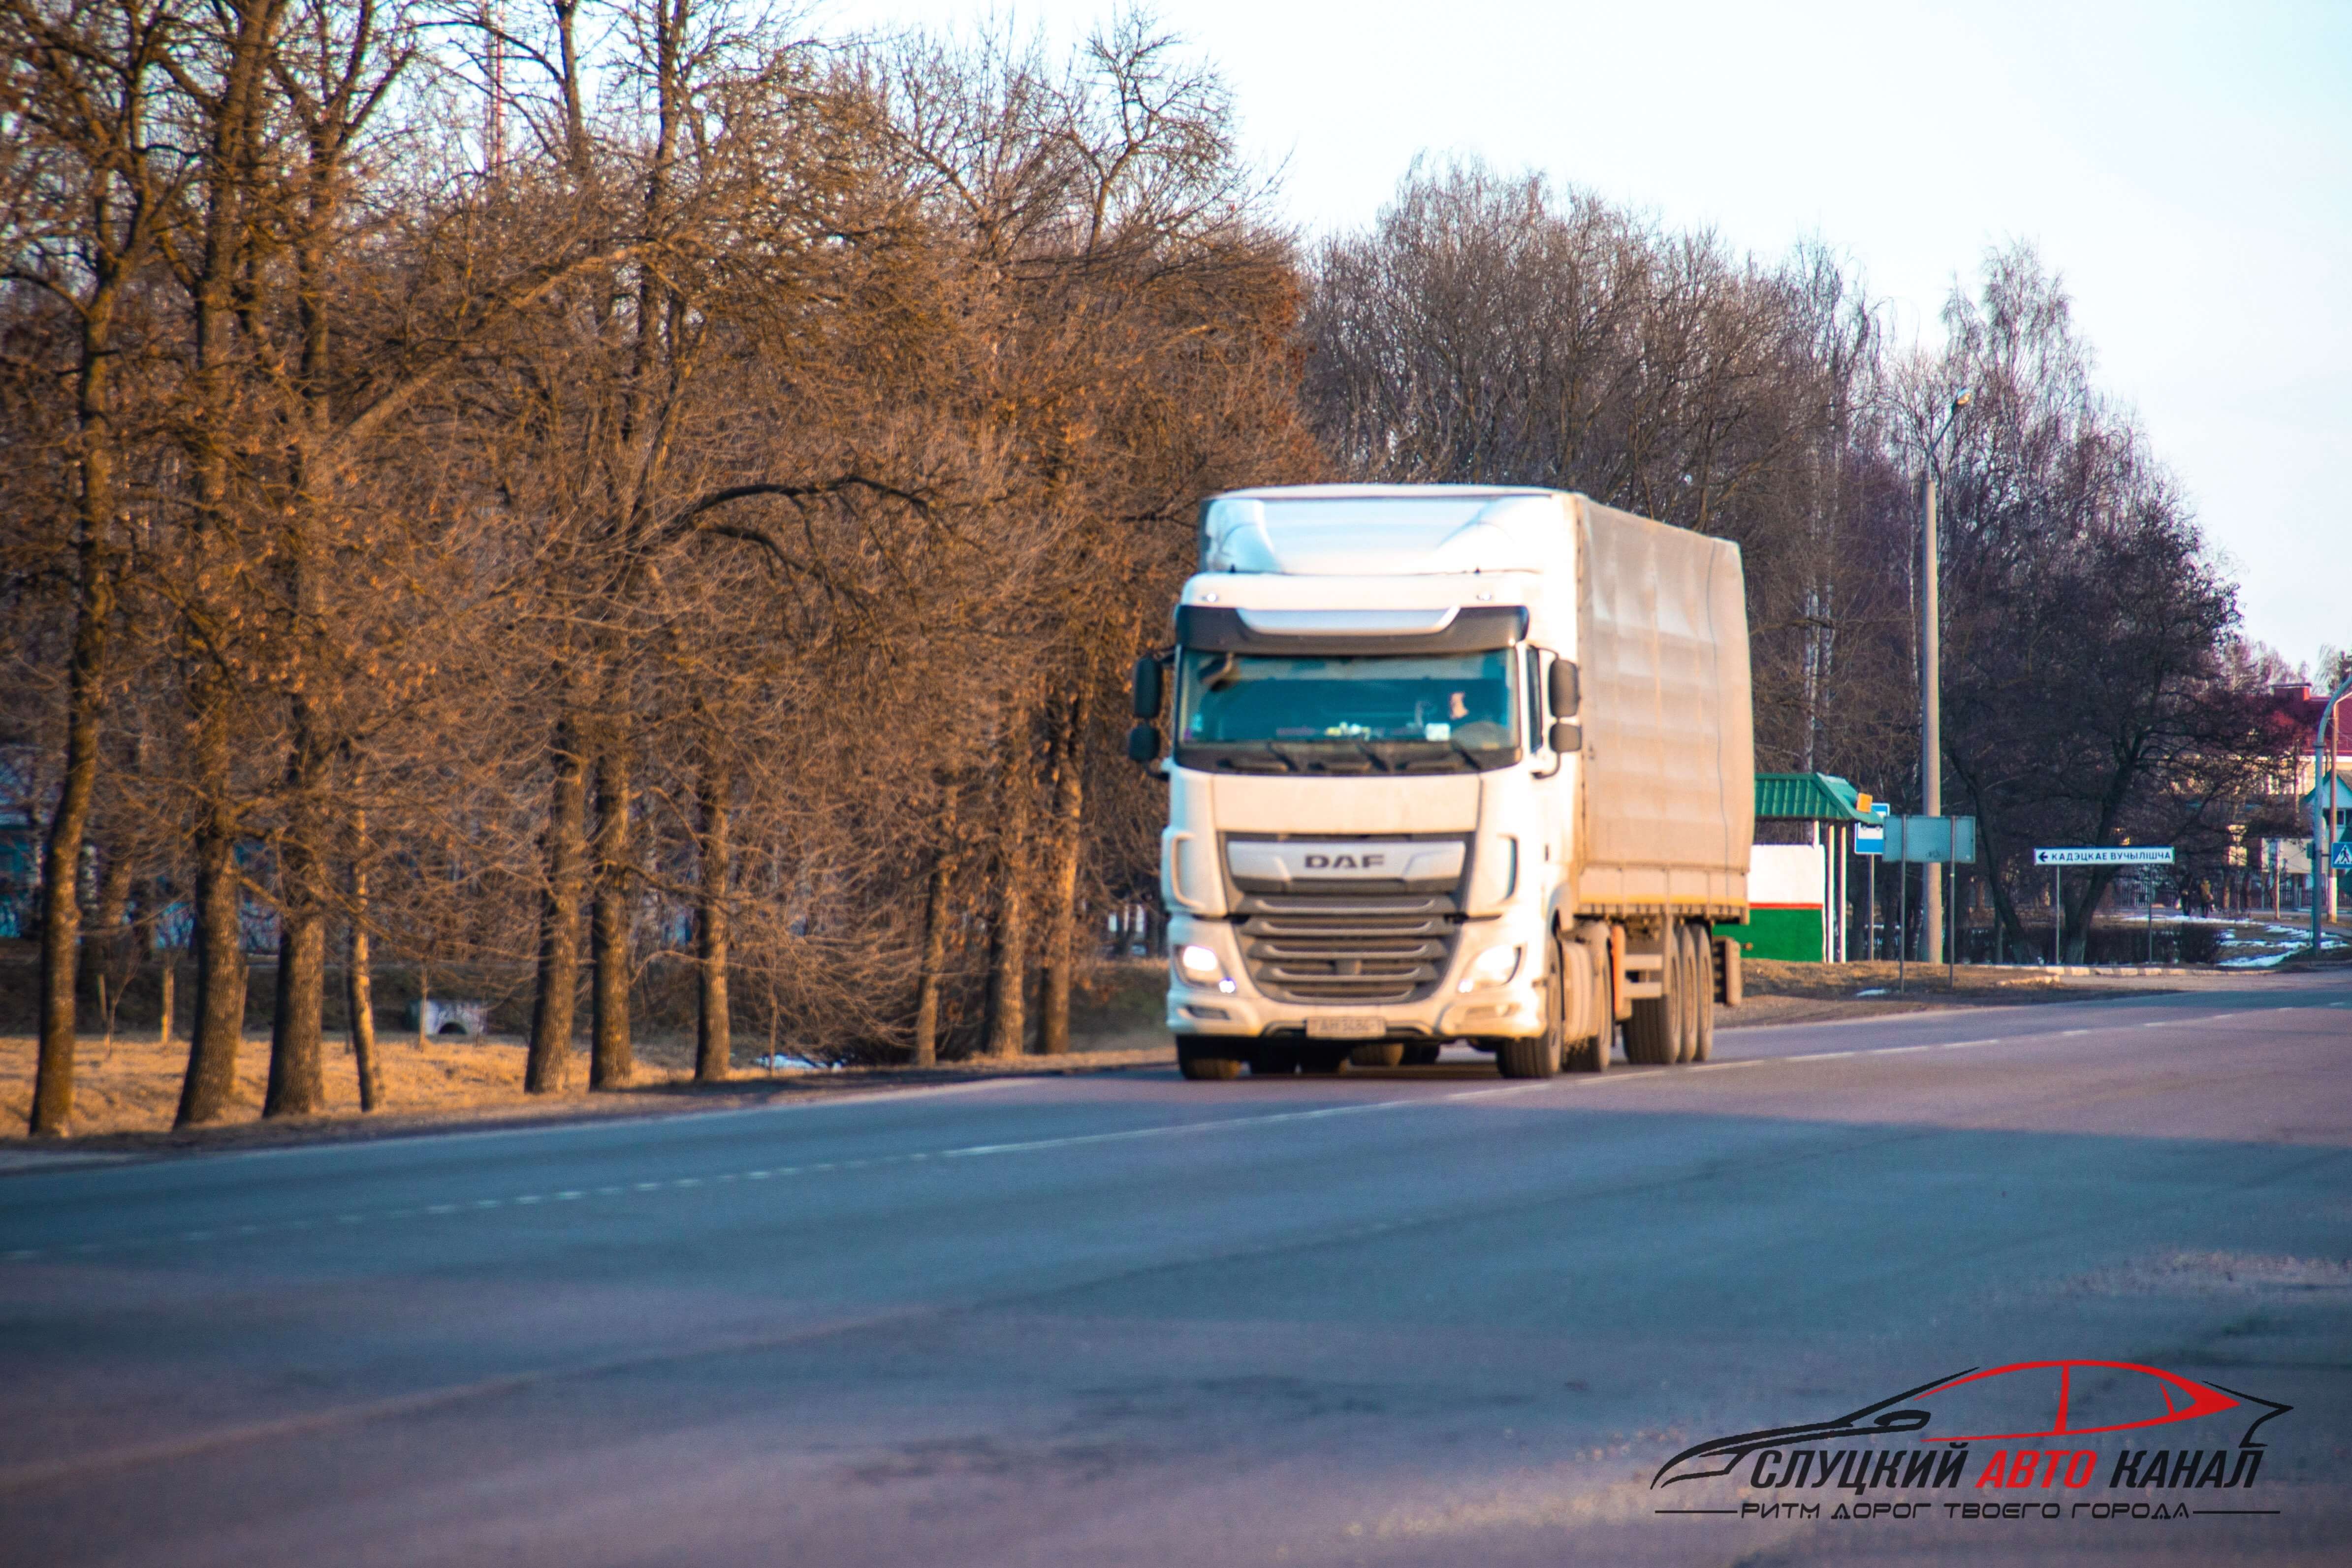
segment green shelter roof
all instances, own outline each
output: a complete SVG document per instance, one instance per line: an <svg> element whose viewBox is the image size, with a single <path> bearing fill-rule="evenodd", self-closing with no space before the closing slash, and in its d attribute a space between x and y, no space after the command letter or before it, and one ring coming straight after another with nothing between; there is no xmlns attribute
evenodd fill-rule
<svg viewBox="0 0 2352 1568"><path fill-rule="evenodd" d="M1759 819L1804 820L1874 823L1885 819L1885 806L1876 802L1867 813L1857 808L1859 793L1850 782L1837 775L1816 773L1759 773L1756 775L1756 815Z"/></svg>

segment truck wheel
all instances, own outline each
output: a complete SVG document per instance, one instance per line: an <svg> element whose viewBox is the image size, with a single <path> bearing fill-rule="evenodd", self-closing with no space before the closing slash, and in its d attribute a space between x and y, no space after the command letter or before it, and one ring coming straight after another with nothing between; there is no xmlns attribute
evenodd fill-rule
<svg viewBox="0 0 2352 1568"><path fill-rule="evenodd" d="M1590 986L1588 999L1589 1010L1584 1021L1593 1031L1591 1053L1585 1070L1602 1074L1608 1070L1617 1035L1609 977L1609 950L1605 938L1596 942L1588 937L1580 938L1575 945L1581 948Z"/></svg>
<svg viewBox="0 0 2352 1568"><path fill-rule="evenodd" d="M1558 1026L1562 1039L1561 1069L1577 1073L1601 1070L1594 1065L1601 1041L1587 1034L1592 1016L1591 995L1594 984L1588 952L1582 943L1569 941L1555 931L1550 949L1553 966L1559 978Z"/></svg>
<svg viewBox="0 0 2352 1568"><path fill-rule="evenodd" d="M1435 1066L1440 1059L1442 1046L1433 1043L1403 1046L1402 1065L1411 1066Z"/></svg>
<svg viewBox="0 0 2352 1568"><path fill-rule="evenodd" d="M1402 1043L1383 1043L1355 1047L1349 1055L1352 1066L1369 1068L1392 1068L1404 1065L1408 1047Z"/></svg>
<svg viewBox="0 0 2352 1568"><path fill-rule="evenodd" d="M1664 994L1661 998L1634 1000L1625 1031L1628 1061L1648 1066L1675 1065L1682 1055L1682 989L1684 979L1679 941L1670 928L1664 942L1664 962L1659 973Z"/></svg>
<svg viewBox="0 0 2352 1568"><path fill-rule="evenodd" d="M1686 923L1675 926L1673 960L1677 972L1677 984L1672 988L1678 1022L1675 1059L1678 1064L1687 1064L1695 1059L1698 1013L1696 1004L1697 957L1693 938L1695 929Z"/></svg>
<svg viewBox="0 0 2352 1568"><path fill-rule="evenodd" d="M1231 1054L1233 1047L1224 1044L1179 1039L1177 1043L1178 1063L1181 1076L1188 1080L1231 1080L1238 1075L1242 1064L1240 1057Z"/></svg>
<svg viewBox="0 0 2352 1568"><path fill-rule="evenodd" d="M1551 967L1543 992L1544 1034L1533 1039L1506 1039L1497 1042L1496 1052L1499 1073L1506 1079L1548 1079L1559 1072L1563 1054L1562 1035L1563 974L1556 962Z"/></svg>
<svg viewBox="0 0 2352 1568"><path fill-rule="evenodd" d="M1697 1063L1710 1060L1715 1020L1715 953L1711 928L1696 925L1693 929L1695 963L1693 976L1694 1002L1696 1019L1694 1032L1692 1059Z"/></svg>

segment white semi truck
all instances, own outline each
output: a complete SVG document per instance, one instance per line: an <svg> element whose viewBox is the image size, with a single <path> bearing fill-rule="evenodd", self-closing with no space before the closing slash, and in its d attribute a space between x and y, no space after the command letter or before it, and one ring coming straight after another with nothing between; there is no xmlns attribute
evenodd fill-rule
<svg viewBox="0 0 2352 1568"><path fill-rule="evenodd" d="M1661 1065L1707 1058L1716 1003L1738 1004L1738 947L1710 936L1712 922L1745 921L1753 815L1753 729L1742 570L1738 546L1547 489L1458 486L1324 486L1238 490L1210 498L1200 509L1199 564L1174 613L1174 646L1138 660L1129 755L1164 772L1171 794L1161 870L1171 960L1166 1016L1187 1079L1433 1062L1447 1041L1491 1051L1510 1078L1606 1070L1621 1023L1628 1061Z"/></svg>

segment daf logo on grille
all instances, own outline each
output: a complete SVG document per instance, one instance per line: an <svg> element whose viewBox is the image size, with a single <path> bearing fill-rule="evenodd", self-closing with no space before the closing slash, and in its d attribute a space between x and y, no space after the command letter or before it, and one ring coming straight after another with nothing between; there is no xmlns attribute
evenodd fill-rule
<svg viewBox="0 0 2352 1568"><path fill-rule="evenodd" d="M1325 840L1286 841L1236 839L1227 846L1232 873L1245 882L1268 883L1328 880L1400 881L1410 884L1454 880L1461 874L1465 847L1458 840Z"/></svg>

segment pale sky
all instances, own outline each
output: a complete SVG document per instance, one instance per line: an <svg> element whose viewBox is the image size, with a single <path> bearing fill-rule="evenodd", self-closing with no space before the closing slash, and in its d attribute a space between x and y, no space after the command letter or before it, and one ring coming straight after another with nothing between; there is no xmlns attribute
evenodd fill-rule
<svg viewBox="0 0 2352 1568"><path fill-rule="evenodd" d="M1234 93L1247 148L1282 176L1283 208L1307 236L1368 222L1417 152L1471 153L1503 169L1532 168L1770 256L1810 236L1848 255L1893 310L1900 340L1935 342L1941 300L1991 246L2026 238L2065 279L2106 390L2135 405L2241 586L2247 633L2306 663L2323 643L2352 647L2352 530L2338 495L2352 462L2352 1L1887 0L1771 5L1701 0L1520 5L1496 0L1293 5L1275 0L1168 0L1159 16L1217 67ZM984 7L969 0L834 0L817 12L827 32L973 23ZM1013 15L1058 40L1077 37L1110 7L1077 0L1030 0Z"/></svg>

